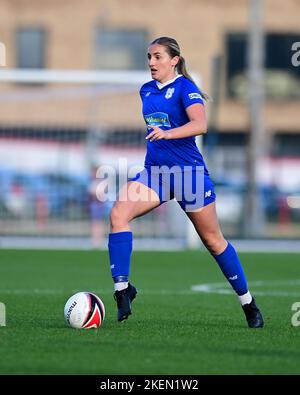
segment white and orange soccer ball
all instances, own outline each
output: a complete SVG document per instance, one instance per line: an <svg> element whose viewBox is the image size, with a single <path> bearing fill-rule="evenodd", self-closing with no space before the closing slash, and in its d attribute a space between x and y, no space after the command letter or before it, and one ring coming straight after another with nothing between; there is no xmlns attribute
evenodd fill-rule
<svg viewBox="0 0 300 395"><path fill-rule="evenodd" d="M66 322L70 327L78 329L84 329L97 328L101 326L104 320L105 316L105 308L104 304L100 298L96 295L90 292L78 292L70 297L67 301L64 308L64 315Z"/></svg>

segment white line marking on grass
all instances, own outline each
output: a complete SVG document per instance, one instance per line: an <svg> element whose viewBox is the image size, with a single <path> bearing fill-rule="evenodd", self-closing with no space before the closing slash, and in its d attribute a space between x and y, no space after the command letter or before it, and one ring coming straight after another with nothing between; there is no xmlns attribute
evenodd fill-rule
<svg viewBox="0 0 300 395"><path fill-rule="evenodd" d="M300 279L293 280L261 280L249 282L250 291L254 290L255 295L266 296L299 297L300 297L300 291L289 291L288 288L300 285ZM138 293L148 295L192 295L196 292L205 293L209 293L225 295L232 295L234 292L228 283L222 282L210 283L193 285L190 289L178 289L172 290L162 289L154 290L140 289ZM90 291L100 295L112 295L114 289L86 289L88 288L70 290L56 289L40 289L37 288L33 289L0 289L0 294L5 295L35 295L33 294L42 295L71 295L81 291ZM274 290L274 287L284 287L288 290ZM273 290L267 290L272 286ZM260 291L259 288L265 288Z"/></svg>
<svg viewBox="0 0 300 395"><path fill-rule="evenodd" d="M80 290L68 290L48 289L0 289L0 294L4 294L25 295L31 295L36 294L53 295L74 294L78 292L80 292ZM108 295L109 291L104 291L102 290L97 292L104 294L104 293ZM82 290L87 292L87 289ZM96 292L98 291L93 291Z"/></svg>
<svg viewBox="0 0 300 395"><path fill-rule="evenodd" d="M42 289L1 289L0 292L0 294L5 294L22 295L26 295L39 294L52 295L61 294L64 292L60 290Z"/></svg>
<svg viewBox="0 0 300 395"><path fill-rule="evenodd" d="M192 291L196 292L209 293L227 295L235 293L227 283L208 283L206 284L201 284L195 285L191 287ZM266 288L272 286L272 287L285 286L289 287L295 285L300 285L300 278L295 280L274 280L262 281L264 280L250 282L248 283L250 290L262 287ZM295 297L300 297L300 292L273 290L265 290L255 290L255 295L266 296L272 296Z"/></svg>
<svg viewBox="0 0 300 395"><path fill-rule="evenodd" d="M71 291L69 290L47 289L0 289L0 294L19 295L30 295L37 294L42 295L40 294L47 295L55 295L74 294L81 291L79 289ZM142 294L153 295L191 295L195 293L191 290L144 290L140 289L138 292ZM109 290L96 290L92 289L90 290L86 289L82 289L82 291L88 291L93 292L100 295L109 294L113 295L113 289Z"/></svg>

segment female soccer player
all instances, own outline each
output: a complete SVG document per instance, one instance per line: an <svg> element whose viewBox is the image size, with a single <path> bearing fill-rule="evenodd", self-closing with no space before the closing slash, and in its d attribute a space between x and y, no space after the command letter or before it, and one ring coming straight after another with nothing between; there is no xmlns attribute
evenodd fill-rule
<svg viewBox="0 0 300 395"><path fill-rule="evenodd" d="M161 204L175 197L179 204L193 224L200 238L217 263L239 298L249 327L254 328L263 327L263 318L248 288L243 269L235 249L224 237L220 229L216 213L214 186L210 178L202 156L195 143L195 136L207 133L204 102L208 97L198 89L187 72L184 59L181 55L179 46L175 39L167 37L160 37L152 42L148 49L148 63L153 79L141 87L140 94L143 105L143 114L147 127L147 152L143 171L125 185L121 190L119 196L110 213L111 229L108 242L111 269L115 290L114 296L117 303L118 313L118 321L124 321L131 313L131 304L137 293L136 288L129 282L130 260L132 249L132 234L129 223L135 218L147 213ZM140 199L137 201L131 198L133 191L138 191ZM191 192L196 190L196 196Z"/></svg>

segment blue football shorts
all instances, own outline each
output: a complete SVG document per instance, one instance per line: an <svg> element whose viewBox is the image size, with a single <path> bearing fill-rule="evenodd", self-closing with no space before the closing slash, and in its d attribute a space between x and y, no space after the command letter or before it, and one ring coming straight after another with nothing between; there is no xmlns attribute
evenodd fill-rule
<svg viewBox="0 0 300 395"><path fill-rule="evenodd" d="M128 181L136 181L142 183L156 192L160 200L160 205L175 198L182 209L186 212L194 211L215 201L216 197L213 183L208 174L204 172L204 167L200 166L186 166L182 168L177 167L177 170L164 167L153 167L145 168Z"/></svg>

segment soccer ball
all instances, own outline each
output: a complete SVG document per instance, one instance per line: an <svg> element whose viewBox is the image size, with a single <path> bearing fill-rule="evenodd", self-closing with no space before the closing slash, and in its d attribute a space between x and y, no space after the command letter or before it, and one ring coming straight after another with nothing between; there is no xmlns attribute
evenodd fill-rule
<svg viewBox="0 0 300 395"><path fill-rule="evenodd" d="M70 327L78 329L85 329L96 328L100 327L104 320L105 316L105 308L103 303L101 299L96 295L90 292L78 292L70 297L66 303L64 309L64 315L66 322Z"/></svg>

